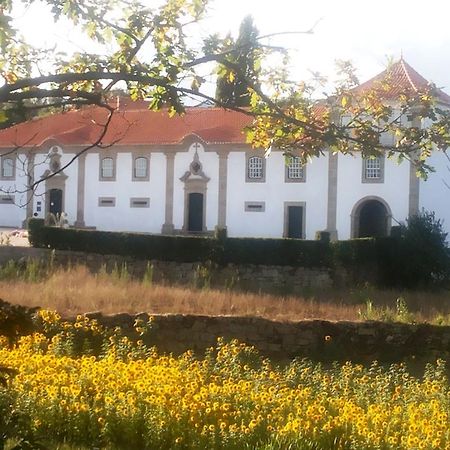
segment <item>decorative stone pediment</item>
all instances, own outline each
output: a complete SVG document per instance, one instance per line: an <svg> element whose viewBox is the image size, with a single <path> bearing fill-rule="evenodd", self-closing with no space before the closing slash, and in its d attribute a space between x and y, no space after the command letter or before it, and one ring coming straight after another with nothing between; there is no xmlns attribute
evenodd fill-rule
<svg viewBox="0 0 450 450"><path fill-rule="evenodd" d="M43 173L42 178L45 178L54 173L60 171L61 167L62 148L57 145L50 146L50 148L46 158L46 162L48 163L49 168ZM64 174L64 172L59 172L54 176L61 179L67 179L67 175Z"/></svg>
<svg viewBox="0 0 450 450"><path fill-rule="evenodd" d="M202 169L202 164L201 164L196 146L203 147L199 144L195 143L190 147L194 147L195 151L193 159L189 166L189 170L185 172L185 174L179 179L184 182L193 181L201 181L205 183L209 182L210 178L206 176Z"/></svg>

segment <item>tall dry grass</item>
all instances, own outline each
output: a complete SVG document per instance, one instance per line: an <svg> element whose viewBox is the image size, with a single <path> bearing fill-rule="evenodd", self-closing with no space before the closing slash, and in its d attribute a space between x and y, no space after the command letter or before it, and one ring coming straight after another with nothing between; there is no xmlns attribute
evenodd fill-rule
<svg viewBox="0 0 450 450"><path fill-rule="evenodd" d="M146 312L153 314L235 315L240 316L257 316L275 320L290 321L309 319L343 320L383 319L383 311L395 315L396 300L401 296L418 322L439 320L443 323L450 323L450 296L448 292L414 292L384 291L366 287L336 291L321 291L306 297L283 297L265 294L241 293L224 290L210 290L157 285L106 274L92 274L84 267L77 267L64 270L60 268L43 281L31 282L16 280L0 281L0 298L12 303L54 309L66 317L90 311L100 311L106 314L124 312L131 313ZM367 303L370 299L372 310L368 312Z"/></svg>

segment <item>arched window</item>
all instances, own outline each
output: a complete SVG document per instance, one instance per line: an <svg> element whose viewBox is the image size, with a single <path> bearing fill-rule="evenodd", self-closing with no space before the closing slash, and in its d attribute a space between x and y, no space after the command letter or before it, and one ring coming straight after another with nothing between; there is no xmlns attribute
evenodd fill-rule
<svg viewBox="0 0 450 450"><path fill-rule="evenodd" d="M13 178L14 176L14 159L10 158L2 158L2 178Z"/></svg>
<svg viewBox="0 0 450 450"><path fill-rule="evenodd" d="M264 168L263 157L253 156L248 159L248 170L247 174L249 179L253 180L258 179L262 179L264 175L263 170Z"/></svg>
<svg viewBox="0 0 450 450"><path fill-rule="evenodd" d="M146 179L148 176L148 159L145 157L137 157L134 161L133 177L136 179Z"/></svg>
<svg viewBox="0 0 450 450"><path fill-rule="evenodd" d="M101 178L106 179L115 177L114 176L114 163L113 158L109 157L106 157L101 160Z"/></svg>

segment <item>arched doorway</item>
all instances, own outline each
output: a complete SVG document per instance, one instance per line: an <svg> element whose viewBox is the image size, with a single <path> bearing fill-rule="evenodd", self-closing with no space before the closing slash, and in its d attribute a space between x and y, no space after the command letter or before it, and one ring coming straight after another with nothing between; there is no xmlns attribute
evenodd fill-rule
<svg viewBox="0 0 450 450"><path fill-rule="evenodd" d="M390 234L391 218L391 213L389 207L386 202L379 198L366 198L357 203L354 208L352 214L352 237L356 238L371 237L383 237Z"/></svg>

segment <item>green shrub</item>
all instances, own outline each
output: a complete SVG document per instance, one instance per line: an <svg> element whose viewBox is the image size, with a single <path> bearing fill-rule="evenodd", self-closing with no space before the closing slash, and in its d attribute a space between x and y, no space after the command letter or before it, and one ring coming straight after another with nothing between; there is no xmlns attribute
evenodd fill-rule
<svg viewBox="0 0 450 450"><path fill-rule="evenodd" d="M223 262L226 263L257 264L268 265L283 265L313 267L328 267L332 264L329 244L319 241L311 241L292 239L267 239L245 238L229 238L224 241Z"/></svg>
<svg viewBox="0 0 450 450"><path fill-rule="evenodd" d="M30 244L34 247L40 247L44 246L44 237L43 235L45 223L44 219L31 218L28 222L29 240Z"/></svg>
<svg viewBox="0 0 450 450"><path fill-rule="evenodd" d="M398 278L403 284L408 287L429 286L433 284L441 284L448 281L450 276L450 253L446 242L447 234L443 231L442 222L436 218L434 213L423 211L423 212L408 219L405 225L402 226L402 236L400 249L392 258L396 266L395 270Z"/></svg>

